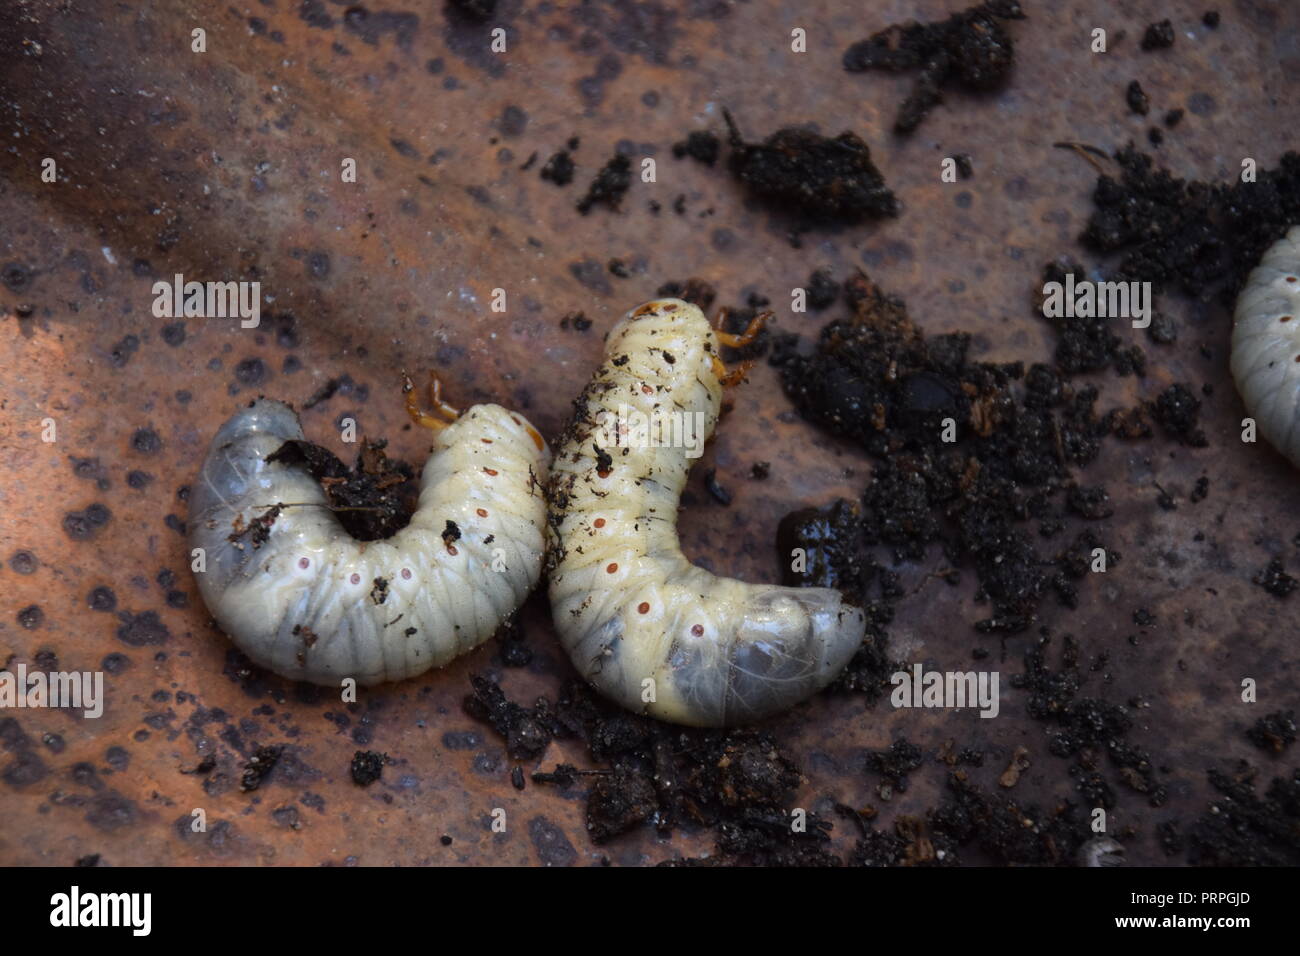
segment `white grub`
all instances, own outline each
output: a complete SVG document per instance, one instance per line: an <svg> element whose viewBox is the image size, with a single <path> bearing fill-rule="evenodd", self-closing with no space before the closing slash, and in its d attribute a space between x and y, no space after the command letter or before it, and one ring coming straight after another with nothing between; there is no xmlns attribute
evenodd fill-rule
<svg viewBox="0 0 1300 956"><path fill-rule="evenodd" d="M286 403L260 398L233 416L216 434L190 497L190 547L203 549L207 568L195 573L204 601L219 625L252 661L288 679L335 686L346 677L365 685L408 678L442 665L486 641L523 601L539 580L544 545L546 448L534 429L519 415L496 405L476 405L435 435L433 451L423 470L419 503L408 525L388 539L364 542L351 538L328 508L320 484L302 468L265 460L287 441L304 439L298 416ZM264 540L246 531L259 518L269 523Z"/></svg>
<svg viewBox="0 0 1300 956"><path fill-rule="evenodd" d="M1238 297L1235 310L1230 368L1248 415L1256 420L1258 432L1294 465L1300 468L1300 226L1296 226L1265 252L1258 267L1251 272Z"/></svg>
<svg viewBox="0 0 1300 956"><path fill-rule="evenodd" d="M604 363L577 403L575 418L557 451L549 490L548 569L553 618L560 637L579 673L601 692L631 710L671 722L703 727L748 723L785 710L830 683L860 646L866 626L862 610L845 604L838 590L757 585L714 575L689 563L682 553L676 529L679 501L691 465L686 448L634 442L610 447L609 431L621 408L651 420L669 413L703 417L701 441L711 435L718 418L723 390L717 372L718 339L702 312L691 304L672 298L654 300L626 314L608 335Z"/></svg>

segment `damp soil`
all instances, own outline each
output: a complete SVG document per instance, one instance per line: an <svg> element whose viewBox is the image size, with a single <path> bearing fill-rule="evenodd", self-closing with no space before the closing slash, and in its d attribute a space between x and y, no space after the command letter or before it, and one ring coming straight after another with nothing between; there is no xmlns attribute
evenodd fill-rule
<svg viewBox="0 0 1300 956"><path fill-rule="evenodd" d="M940 21L922 24L915 21L892 25L849 47L842 56L843 67L850 72L882 71L916 73L913 89L897 110L894 131L905 135L916 130L934 107L943 101L943 92L947 87L975 93L996 90L1006 83L1014 63L1014 41L1008 22L1026 18L1017 0L990 0Z"/></svg>
<svg viewBox="0 0 1300 956"><path fill-rule="evenodd" d="M363 440L354 465L350 468L326 448L300 439L285 443L267 459L287 465L303 467L321 484L329 506L347 532L356 539L366 541L390 537L408 524L418 499L418 488L412 468L408 464L389 459L385 453L386 440Z"/></svg>

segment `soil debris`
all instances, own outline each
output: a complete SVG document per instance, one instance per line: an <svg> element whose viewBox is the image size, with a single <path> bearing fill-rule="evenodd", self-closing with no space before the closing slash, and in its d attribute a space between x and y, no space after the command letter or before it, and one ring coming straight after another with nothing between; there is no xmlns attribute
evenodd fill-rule
<svg viewBox="0 0 1300 956"><path fill-rule="evenodd" d="M902 135L914 131L942 98L943 87L952 85L973 92L996 90L1006 81L1014 62L1014 40L1002 21L1025 19L1024 11L1016 0L989 0L943 20L924 24L913 21L893 25L849 47L843 55L843 67L851 73L876 69L894 72L920 70L911 93L899 107L893 128Z"/></svg>

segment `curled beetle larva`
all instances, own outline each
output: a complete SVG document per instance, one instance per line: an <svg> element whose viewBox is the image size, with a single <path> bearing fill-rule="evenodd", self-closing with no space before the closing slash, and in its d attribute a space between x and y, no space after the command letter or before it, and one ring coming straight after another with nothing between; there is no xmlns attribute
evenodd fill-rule
<svg viewBox="0 0 1300 956"><path fill-rule="evenodd" d="M676 526L679 500L690 466L689 450L698 449L717 425L726 370L717 357L719 343L742 346L755 329L739 337L714 332L700 309L679 299L659 299L628 312L608 335L605 361L577 403L574 418L557 452L549 488L548 555L549 590L555 626L577 669L597 689L629 709L681 724L719 726L748 722L784 710L828 684L860 646L866 626L863 611L846 604L838 590L757 585L716 576L689 563L681 551ZM645 423L662 438L679 422L678 441L663 442L636 430Z"/></svg>
<svg viewBox="0 0 1300 956"><path fill-rule="evenodd" d="M1255 419L1261 435L1296 466L1300 468L1300 226L1296 226L1266 251L1259 265L1250 274L1236 301L1230 368L1248 414Z"/></svg>
<svg viewBox="0 0 1300 956"><path fill-rule="evenodd" d="M286 678L331 685L348 676L365 685L415 676L479 645L521 604L540 578L545 508L542 486L549 454L539 434L519 415L494 404L473 406L452 423L411 411L416 419L437 429L433 451L424 468L418 507L406 527L387 539L364 542L352 538L329 509L319 483L301 467L268 460L287 441L304 439L299 419L289 405L260 398L230 418L216 434L190 498L190 546L203 549L206 568L196 574L203 599L220 626L252 660Z"/></svg>

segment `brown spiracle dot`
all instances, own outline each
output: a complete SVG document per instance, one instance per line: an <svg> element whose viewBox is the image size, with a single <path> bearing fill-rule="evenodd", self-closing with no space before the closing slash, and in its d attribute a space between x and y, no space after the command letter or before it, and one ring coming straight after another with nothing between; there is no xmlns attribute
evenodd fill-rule
<svg viewBox="0 0 1300 956"><path fill-rule="evenodd" d="M307 569L311 563L307 557L303 557L299 559L298 564L299 568L303 569Z"/></svg>
<svg viewBox="0 0 1300 956"><path fill-rule="evenodd" d="M487 444L492 444L493 440L486 438L480 438L481 442Z"/></svg>
<svg viewBox="0 0 1300 956"><path fill-rule="evenodd" d="M458 555L458 550L453 544L447 543L447 550L450 555L454 556Z"/></svg>
<svg viewBox="0 0 1300 956"><path fill-rule="evenodd" d="M353 573L350 577L350 582L354 585L360 583L360 575L357 573Z"/></svg>
<svg viewBox="0 0 1300 956"><path fill-rule="evenodd" d="M482 508L476 509L476 513L479 517L486 518L488 517L488 511Z"/></svg>
<svg viewBox="0 0 1300 956"><path fill-rule="evenodd" d="M1289 283L1293 283L1297 282L1297 277L1293 276L1288 276L1286 280Z"/></svg>
<svg viewBox="0 0 1300 956"><path fill-rule="evenodd" d="M643 384L641 387L644 394L653 394L653 389L649 385Z"/></svg>
<svg viewBox="0 0 1300 956"><path fill-rule="evenodd" d="M606 522L604 518L598 518L594 520L593 524L595 528L602 528L605 526Z"/></svg>
<svg viewBox="0 0 1300 956"><path fill-rule="evenodd" d="M403 568L400 573L402 578L408 580L412 577L411 571L407 568Z"/></svg>
<svg viewBox="0 0 1300 956"><path fill-rule="evenodd" d="M494 477L498 475L499 471L489 468L484 467L483 471L488 475Z"/></svg>
<svg viewBox="0 0 1300 956"><path fill-rule="evenodd" d="M610 563L606 569L607 573L613 574L617 572L618 568L618 563Z"/></svg>
<svg viewBox="0 0 1300 956"><path fill-rule="evenodd" d="M1280 317L1279 321L1284 323L1290 321L1293 317L1290 315L1285 315Z"/></svg>
<svg viewBox="0 0 1300 956"><path fill-rule="evenodd" d="M704 635L704 628L701 624L696 624L691 627L691 632L694 636L698 637Z"/></svg>
<svg viewBox="0 0 1300 956"><path fill-rule="evenodd" d="M675 311L678 307L674 304L670 303L666 303L662 305L663 311L670 312Z"/></svg>
<svg viewBox="0 0 1300 956"><path fill-rule="evenodd" d="M650 604L647 602L641 602L638 607L638 613L645 614L649 612L650 608Z"/></svg>

